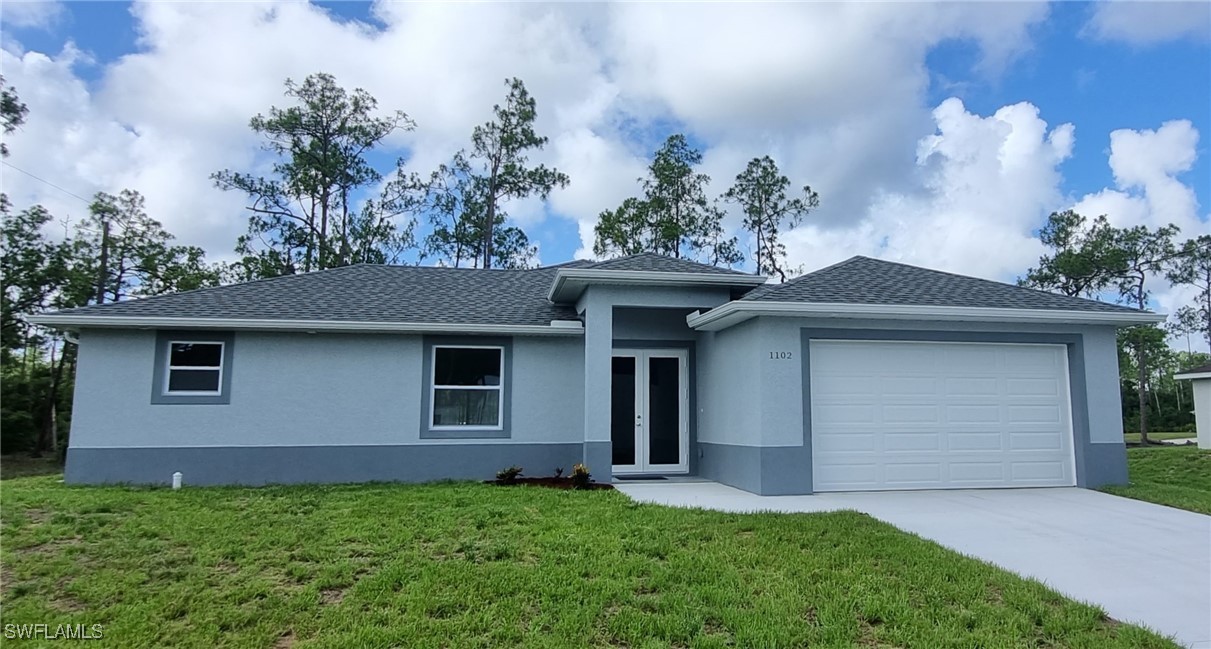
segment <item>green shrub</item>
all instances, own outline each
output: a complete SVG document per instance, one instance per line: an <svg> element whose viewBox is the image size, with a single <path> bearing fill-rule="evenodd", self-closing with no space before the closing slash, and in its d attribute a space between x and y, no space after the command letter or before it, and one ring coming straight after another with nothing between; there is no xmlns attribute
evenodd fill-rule
<svg viewBox="0 0 1211 649"><path fill-rule="evenodd" d="M591 482L591 474L588 467L582 463L575 464L569 477L572 483L573 488L578 489L588 489Z"/></svg>
<svg viewBox="0 0 1211 649"><path fill-rule="evenodd" d="M496 477L497 481L507 484L513 483L521 475L523 471L522 467L514 465L497 472Z"/></svg>

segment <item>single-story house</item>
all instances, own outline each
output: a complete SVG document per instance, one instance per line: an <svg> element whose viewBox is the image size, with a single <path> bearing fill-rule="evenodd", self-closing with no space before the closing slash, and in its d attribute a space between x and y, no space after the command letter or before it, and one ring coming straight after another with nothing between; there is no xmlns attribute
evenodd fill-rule
<svg viewBox="0 0 1211 649"><path fill-rule="evenodd" d="M1211 363L1204 365L1175 374L1174 379L1191 381L1193 395L1195 420L1197 435L1197 446L1202 449L1211 449Z"/></svg>
<svg viewBox="0 0 1211 649"><path fill-rule="evenodd" d="M511 464L541 476L583 461L598 480L645 475L693 475L766 495L829 491L1104 485L1127 480L1117 366L1116 327L1161 320L1149 312L859 256L779 285L762 277L647 253L599 262L577 261L527 271L361 265L45 314L32 320L78 334L79 354L66 480L71 483L164 483L180 471L187 485L486 479Z"/></svg>

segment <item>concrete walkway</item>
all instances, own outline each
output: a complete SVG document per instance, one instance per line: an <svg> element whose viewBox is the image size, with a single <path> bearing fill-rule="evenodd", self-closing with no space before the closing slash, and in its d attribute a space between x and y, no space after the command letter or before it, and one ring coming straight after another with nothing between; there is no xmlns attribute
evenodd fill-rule
<svg viewBox="0 0 1211 649"><path fill-rule="evenodd" d="M848 493L763 497L715 483L616 484L617 488L636 501L726 511L820 512L847 509L863 512L950 548L1042 582L1070 597L1099 605L1114 619L1149 627L1195 649L1211 649L1211 517L1078 488Z"/></svg>

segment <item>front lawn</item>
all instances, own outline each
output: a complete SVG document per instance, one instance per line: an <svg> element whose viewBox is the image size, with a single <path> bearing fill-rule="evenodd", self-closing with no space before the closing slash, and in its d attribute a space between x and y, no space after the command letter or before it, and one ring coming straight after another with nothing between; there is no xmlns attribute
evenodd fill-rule
<svg viewBox="0 0 1211 649"><path fill-rule="evenodd" d="M385 485L181 490L65 487L52 476L0 481L4 623L104 623L103 644L126 647L791 647L1174 647L1171 641L1107 618L1100 610L857 513L743 515L636 505L618 492L583 492L459 483L418 486Z"/></svg>
<svg viewBox="0 0 1211 649"><path fill-rule="evenodd" d="M1211 451L1201 450L1193 446L1152 447L1127 449L1130 485L1103 487L1104 492L1211 515Z"/></svg>

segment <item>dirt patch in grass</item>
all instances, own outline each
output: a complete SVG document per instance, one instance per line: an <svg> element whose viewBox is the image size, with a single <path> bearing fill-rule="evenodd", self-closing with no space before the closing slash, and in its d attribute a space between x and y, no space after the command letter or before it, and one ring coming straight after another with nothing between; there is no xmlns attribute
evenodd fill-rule
<svg viewBox="0 0 1211 649"><path fill-rule="evenodd" d="M345 598L345 588L327 588L320 591L320 600L321 604L331 606L339 605Z"/></svg>
<svg viewBox="0 0 1211 649"><path fill-rule="evenodd" d="M293 631L288 631L279 637L272 647L275 649L292 649L297 641Z"/></svg>
<svg viewBox="0 0 1211 649"><path fill-rule="evenodd" d="M1101 616L1101 621L1103 625L1107 628L1111 629L1115 629L1124 625L1124 623L1103 613Z"/></svg>

